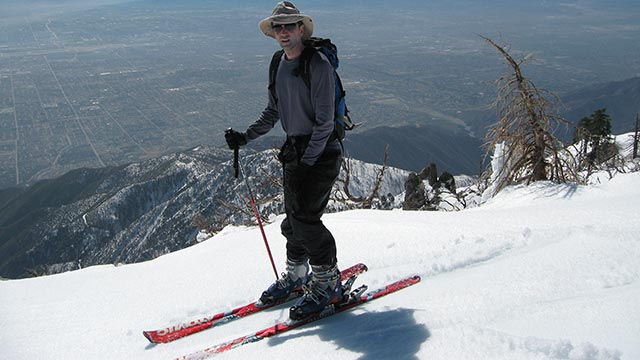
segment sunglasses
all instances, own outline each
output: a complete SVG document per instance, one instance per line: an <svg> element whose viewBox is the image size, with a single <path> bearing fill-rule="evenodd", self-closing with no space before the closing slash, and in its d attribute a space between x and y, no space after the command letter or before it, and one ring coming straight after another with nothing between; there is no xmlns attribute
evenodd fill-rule
<svg viewBox="0 0 640 360"><path fill-rule="evenodd" d="M277 33L282 31L283 30L287 30L285 31L290 32L296 29L300 24L301 23L292 23L288 24L272 24L271 28L272 28L273 31Z"/></svg>

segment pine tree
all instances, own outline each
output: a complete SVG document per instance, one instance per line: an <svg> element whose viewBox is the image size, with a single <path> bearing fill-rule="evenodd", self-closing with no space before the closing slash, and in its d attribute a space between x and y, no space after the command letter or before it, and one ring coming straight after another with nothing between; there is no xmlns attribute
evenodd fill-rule
<svg viewBox="0 0 640 360"><path fill-rule="evenodd" d="M582 153L586 156L589 167L605 161L610 157L611 153L610 145L612 132L611 127L611 118L606 112L606 108L596 110L591 116L582 118L578 124L578 128L574 134L574 142L583 141Z"/></svg>

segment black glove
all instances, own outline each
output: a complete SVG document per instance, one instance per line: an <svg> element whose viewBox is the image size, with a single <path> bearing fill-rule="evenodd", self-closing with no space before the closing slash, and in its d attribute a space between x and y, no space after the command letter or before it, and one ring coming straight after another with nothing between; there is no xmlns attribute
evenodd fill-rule
<svg viewBox="0 0 640 360"><path fill-rule="evenodd" d="M245 133L239 132L232 129L229 129L225 131L225 139L230 149L233 150L239 148L239 147L247 144L247 140L246 135Z"/></svg>

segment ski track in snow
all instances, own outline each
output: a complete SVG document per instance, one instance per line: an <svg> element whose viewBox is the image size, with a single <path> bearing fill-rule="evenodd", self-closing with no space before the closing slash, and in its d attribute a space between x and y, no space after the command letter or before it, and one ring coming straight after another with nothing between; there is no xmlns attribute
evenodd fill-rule
<svg viewBox="0 0 640 360"><path fill-rule="evenodd" d="M370 269L357 280L372 289L414 273L423 277L421 283L363 306L277 337L238 348L216 358L276 358L285 354L290 358L375 359L640 359L640 243L637 205L640 200L640 173L620 174L610 181L591 187L537 183L527 187L510 187L481 207L457 212L352 211L325 215L324 220L338 241L339 262L342 267L364 261ZM190 320L242 305L254 299L274 278L258 228L228 227L219 234L195 246L144 263L121 266L98 266L68 273L33 279L0 281L0 359L144 359L173 358L264 328L287 317L287 307L279 307L167 344L150 346L141 331ZM284 240L279 232L280 216L265 228L279 270L284 271Z"/></svg>

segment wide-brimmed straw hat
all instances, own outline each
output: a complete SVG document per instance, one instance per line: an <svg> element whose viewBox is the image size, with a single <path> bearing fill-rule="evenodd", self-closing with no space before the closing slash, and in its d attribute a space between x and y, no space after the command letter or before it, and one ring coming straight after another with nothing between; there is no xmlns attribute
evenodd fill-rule
<svg viewBox="0 0 640 360"><path fill-rule="evenodd" d="M313 19L306 15L301 14L294 4L288 1L282 1L277 4L273 11L271 16L260 21L259 26L260 30L267 36L275 38L275 33L271 26L275 24L286 24L295 23L302 21L305 31L303 38L310 38L313 33Z"/></svg>

